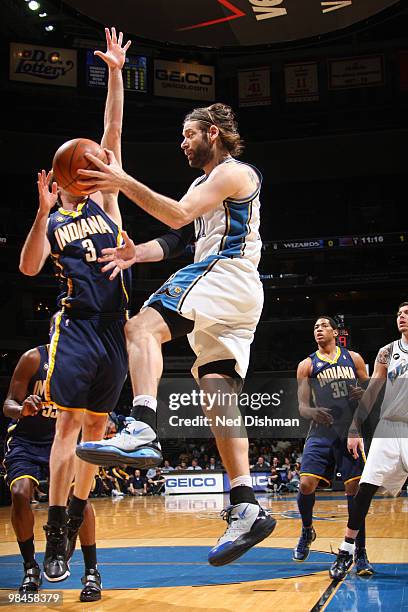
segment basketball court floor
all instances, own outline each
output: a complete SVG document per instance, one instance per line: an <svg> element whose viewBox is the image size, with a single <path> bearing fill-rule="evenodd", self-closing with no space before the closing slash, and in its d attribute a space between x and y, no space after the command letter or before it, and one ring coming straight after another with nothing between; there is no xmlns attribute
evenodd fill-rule
<svg viewBox="0 0 408 612"><path fill-rule="evenodd" d="M96 512L99 564L104 590L101 602L83 604L78 601L83 570L81 550L77 549L71 563L71 577L59 583L43 583L43 590L50 593L57 592L63 596L63 604L49 603L48 609L110 611L141 610L145 612L188 612L209 610L213 612L258 610L278 612L335 611L408 610L408 499L405 493L396 499L377 496L373 502L367 520L367 547L370 561L375 564L376 574L368 578L357 577L352 569L343 583L333 584L328 575L328 569L334 558L330 549L336 550L342 537L347 515L347 502L342 492L320 492L314 510L317 537L308 560L302 564L291 561L292 550L298 538L300 527L295 496L287 494L279 498L261 494L258 498L261 504L273 512L278 524L272 536L234 563L220 568L211 567L207 562L207 553L225 527L218 513L229 500L221 494L102 499L92 500ZM2 507L0 513L0 606L9 607L8 593L17 589L22 577L22 565L10 520L10 507ZM46 504L34 505L37 559L41 561L45 543L42 526L46 521ZM37 604L36 608L47 609Z"/></svg>

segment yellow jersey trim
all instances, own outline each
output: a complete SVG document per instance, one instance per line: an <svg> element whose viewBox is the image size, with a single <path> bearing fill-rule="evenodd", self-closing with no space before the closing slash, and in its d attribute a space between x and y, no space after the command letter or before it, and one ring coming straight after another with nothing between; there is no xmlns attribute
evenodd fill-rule
<svg viewBox="0 0 408 612"><path fill-rule="evenodd" d="M86 205L88 197L83 202L79 203L76 210L74 211L70 211L65 209L61 207L58 210L59 213L65 216L69 216L74 218L79 216L82 214L82 210L85 205Z"/></svg>
<svg viewBox="0 0 408 612"><path fill-rule="evenodd" d="M47 402L52 401L50 390L50 385L51 377L53 373L55 365L55 359L57 348L58 343L60 335L60 326L63 313L62 309L57 315L55 321L54 333L51 339L50 345L49 356L49 364L46 381L45 388L45 398Z"/></svg>
<svg viewBox="0 0 408 612"><path fill-rule="evenodd" d="M337 362L341 354L341 350L339 346L337 346L336 355L334 359L332 359L322 356L317 350L316 353L317 357L322 361L332 364L338 363Z"/></svg>
<svg viewBox="0 0 408 612"><path fill-rule="evenodd" d="M348 479L344 481L344 484L346 484L353 481L358 480L362 479L361 478L361 474L360 476L356 476Z"/></svg>
<svg viewBox="0 0 408 612"><path fill-rule="evenodd" d="M126 300L127 304L129 304L129 296L124 283L123 276L123 270L121 270L120 273L122 289L124 293ZM120 247L121 245L122 239L122 235L120 230L118 231L117 240L117 247Z"/></svg>
<svg viewBox="0 0 408 612"><path fill-rule="evenodd" d="M327 479L326 478L316 474L310 473L301 472L300 475L301 476L311 476L324 481L328 484L330 485L331 483L331 481Z"/></svg>
<svg viewBox="0 0 408 612"><path fill-rule="evenodd" d="M15 482L21 479L27 478L33 480L37 485L37 486L39 485L39 481L34 477L31 475L22 475L12 480L9 487L11 491L11 489Z"/></svg>
<svg viewBox="0 0 408 612"><path fill-rule="evenodd" d="M83 407L68 407L59 405L54 402L55 405L58 409L63 411L74 412L78 411L82 412L86 412L99 416L106 416L110 413L108 412L96 412Z"/></svg>

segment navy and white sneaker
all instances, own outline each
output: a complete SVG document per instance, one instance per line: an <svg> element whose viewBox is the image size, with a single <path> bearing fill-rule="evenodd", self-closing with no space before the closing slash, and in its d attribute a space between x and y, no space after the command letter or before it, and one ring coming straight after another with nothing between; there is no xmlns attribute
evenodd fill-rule
<svg viewBox="0 0 408 612"><path fill-rule="evenodd" d="M346 575L353 563L353 554L345 550L339 549L336 559L332 564L329 570L329 574L332 579L336 581L340 581L344 579Z"/></svg>
<svg viewBox="0 0 408 612"><path fill-rule="evenodd" d="M355 568L357 575L362 576L370 576L374 574L374 569L368 560L367 553L365 548L358 548L356 547L354 555L354 562Z"/></svg>
<svg viewBox="0 0 408 612"><path fill-rule="evenodd" d="M236 560L251 548L269 536L273 531L276 525L276 520L266 513L258 504L245 503L241 503L229 507L221 512L221 517L228 522L228 526L225 532L219 539L216 546L209 551L208 558L209 563L214 566L222 566Z"/></svg>
<svg viewBox="0 0 408 612"><path fill-rule="evenodd" d="M149 425L141 421L128 417L126 420L126 427L112 438L104 440L83 442L78 445L76 449L76 453L79 458L92 464L100 466L106 466L127 465L141 469L147 469L161 464L163 460L160 443L158 441L156 433Z"/></svg>
<svg viewBox="0 0 408 612"><path fill-rule="evenodd" d="M310 548L311 544L315 541L316 537L316 533L313 526L307 528L302 526L302 531L298 542L293 552L292 559L297 562L302 562L306 561L308 557L310 552Z"/></svg>

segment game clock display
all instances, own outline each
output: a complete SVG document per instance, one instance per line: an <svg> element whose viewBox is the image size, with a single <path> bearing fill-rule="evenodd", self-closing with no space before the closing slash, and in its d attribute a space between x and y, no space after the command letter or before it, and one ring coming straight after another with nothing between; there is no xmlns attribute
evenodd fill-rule
<svg viewBox="0 0 408 612"><path fill-rule="evenodd" d="M123 77L124 89L130 91L135 91L143 93L147 93L147 58L144 56L130 56L126 57L125 64L122 71ZM88 49L86 59L86 84L90 87L101 87L106 88L108 80L108 67L100 58L94 55L93 51Z"/></svg>

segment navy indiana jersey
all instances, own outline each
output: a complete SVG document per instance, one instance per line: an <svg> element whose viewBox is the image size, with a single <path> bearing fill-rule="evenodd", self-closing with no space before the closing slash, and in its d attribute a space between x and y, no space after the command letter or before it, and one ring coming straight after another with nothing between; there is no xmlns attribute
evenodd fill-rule
<svg viewBox="0 0 408 612"><path fill-rule="evenodd" d="M41 399L43 403L42 409L37 415L24 417L12 423L8 429L9 437L23 439L30 442L41 445L48 445L52 443L54 437L57 412L56 406L51 402L45 401L45 383L48 369L49 345L36 347L40 354L40 364L37 371L29 383L27 395L38 395Z"/></svg>
<svg viewBox="0 0 408 612"><path fill-rule="evenodd" d="M356 401L349 398L349 390L357 384L357 377L356 368L352 358L348 350L338 346L335 358L332 360L324 356L317 351L309 356L312 362L312 371L310 375L310 382L314 406L320 407L329 408L334 421L333 425L338 435L343 434L351 423L354 411L357 405ZM322 429L326 431L328 428L312 422L311 429Z"/></svg>
<svg viewBox="0 0 408 612"><path fill-rule="evenodd" d="M110 272L101 273L102 264L97 262L103 248L116 247L121 243L120 229L98 204L88 197L83 203L79 204L76 211L68 211L62 208L50 215L47 234L51 247L51 254L61 285L62 291L58 299L58 307L65 307L65 311L72 316L90 316L100 313L116 313L126 311L128 307L131 275L130 269L124 270L113 280L109 280Z"/></svg>

